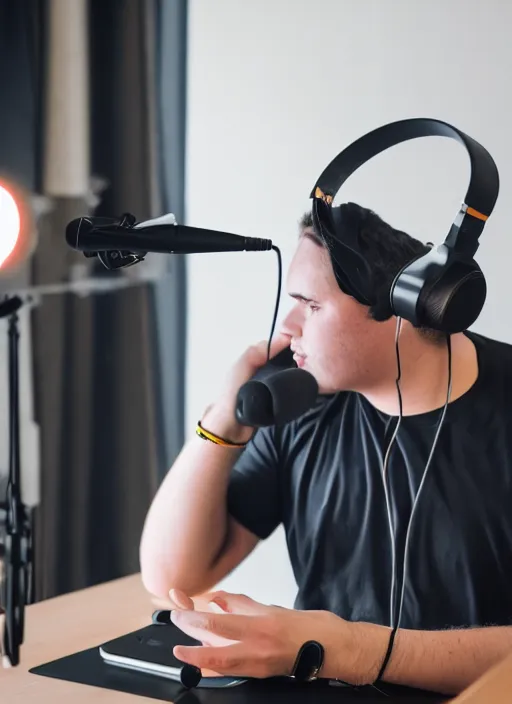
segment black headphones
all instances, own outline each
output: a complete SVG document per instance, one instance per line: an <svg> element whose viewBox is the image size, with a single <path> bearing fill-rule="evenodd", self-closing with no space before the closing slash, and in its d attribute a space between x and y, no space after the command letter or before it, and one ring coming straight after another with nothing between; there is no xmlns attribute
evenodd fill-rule
<svg viewBox="0 0 512 704"><path fill-rule="evenodd" d="M393 313L419 327L425 327L448 333L462 332L474 323L483 308L487 291L484 275L473 257L479 247L479 237L495 205L499 190L499 174L494 160L483 146L453 126L435 119L415 118L387 124L359 138L336 156L319 177L311 193L313 224L330 252L336 278L343 288L362 304L370 305L370 292L371 271L359 246L357 234L341 224L340 209L332 206L333 200L343 183L363 164L389 147L418 137L443 136L457 140L464 145L469 155L471 170L469 186L463 203L443 243L405 265L397 274L390 288L390 302ZM340 245L342 257L337 257Z"/></svg>

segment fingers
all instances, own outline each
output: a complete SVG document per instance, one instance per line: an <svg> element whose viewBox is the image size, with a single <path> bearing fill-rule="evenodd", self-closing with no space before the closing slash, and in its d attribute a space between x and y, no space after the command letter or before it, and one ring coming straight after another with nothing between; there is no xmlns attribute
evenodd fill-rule
<svg viewBox="0 0 512 704"><path fill-rule="evenodd" d="M262 340L249 348L244 355L253 369L257 369L265 364L267 360L268 344L268 340ZM291 342L291 337L279 332L274 335L270 345L270 358L274 357L289 346Z"/></svg>
<svg viewBox="0 0 512 704"><path fill-rule="evenodd" d="M225 591L219 590L207 594L202 597L198 606L201 611L203 606L207 609L215 611L218 613L261 614L265 612L269 607L259 603L247 596L242 594L232 594ZM193 599L188 596L185 592L177 589L171 589L169 593L169 598L174 608L180 610L196 610L196 605Z"/></svg>
<svg viewBox="0 0 512 704"><path fill-rule="evenodd" d="M183 591L175 589L171 589L169 593L169 597L177 609L194 610L194 603L192 599L187 595Z"/></svg>
<svg viewBox="0 0 512 704"><path fill-rule="evenodd" d="M274 335L270 344L270 358L275 357L280 352L290 346L291 340L290 336L280 332L276 332ZM262 340L255 346L258 351L258 356L266 361L268 348L268 340Z"/></svg>
<svg viewBox="0 0 512 704"><path fill-rule="evenodd" d="M274 655L267 649L255 649L244 643L238 642L222 648L205 646L175 646L173 650L175 657L182 661L197 667L202 670L204 677L207 671L227 676L258 678L266 678L274 676L280 673L282 668L279 655Z"/></svg>
<svg viewBox="0 0 512 704"><path fill-rule="evenodd" d="M241 643L236 643L222 648L206 646L183 646L179 645L174 647L173 652L176 658L189 664L194 665L203 671L210 670L222 675L243 675L244 665L248 660L247 656L244 656L244 647Z"/></svg>
<svg viewBox="0 0 512 704"><path fill-rule="evenodd" d="M250 615L219 614L215 613L188 611L173 611L171 615L172 622L185 633L202 642L210 640L212 635L226 640L237 641L247 638L259 636L263 626L260 619Z"/></svg>
<svg viewBox="0 0 512 704"><path fill-rule="evenodd" d="M262 615L268 612L269 607L258 602L243 594L234 594L223 591L218 591L210 594L210 601L220 607L224 613L228 613L246 615Z"/></svg>
<svg viewBox="0 0 512 704"><path fill-rule="evenodd" d="M271 342L270 349L270 357L272 358L285 349L290 346L291 340L290 336L280 332L275 334ZM267 345L269 343L264 343ZM265 351L267 348L265 346Z"/></svg>

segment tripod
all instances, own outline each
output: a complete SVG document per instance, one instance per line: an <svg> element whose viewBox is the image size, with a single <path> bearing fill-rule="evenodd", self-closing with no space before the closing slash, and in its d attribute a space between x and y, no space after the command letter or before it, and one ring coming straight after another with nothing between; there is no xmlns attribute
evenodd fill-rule
<svg viewBox="0 0 512 704"><path fill-rule="evenodd" d="M21 295L9 295L0 301L0 318L8 318L9 404L9 466L5 504L0 496L0 563L3 562L3 575L0 587L0 613L5 612L4 632L0 636L0 650L10 666L18 665L20 660L20 648L24 639L25 606L34 600L34 575L33 508L23 504L21 492L19 369L19 341L18 312L25 303L36 304L43 296L74 293L80 296L116 290L144 283L144 281L88 279L37 287L31 287L17 292ZM123 255L112 262L112 269L118 265L119 258L123 267L128 265Z"/></svg>
<svg viewBox="0 0 512 704"><path fill-rule="evenodd" d="M19 665L19 651L24 638L24 624L25 606L31 599L33 545L32 544L32 516L23 504L21 494L20 455L20 436L19 369L19 343L18 312L24 303L18 296L4 298L0 305L0 318L8 317L9 402L9 462L5 509L4 541L4 571L1 592L1 603L5 613L5 621L3 637L3 655L11 666Z"/></svg>

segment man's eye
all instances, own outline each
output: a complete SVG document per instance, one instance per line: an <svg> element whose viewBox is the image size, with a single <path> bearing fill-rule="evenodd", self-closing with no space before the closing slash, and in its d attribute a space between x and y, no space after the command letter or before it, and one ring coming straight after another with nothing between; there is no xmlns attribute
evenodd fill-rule
<svg viewBox="0 0 512 704"><path fill-rule="evenodd" d="M308 303L307 306L306 311L307 309L307 316L309 316L315 312L319 309L319 306L315 304L311 303Z"/></svg>

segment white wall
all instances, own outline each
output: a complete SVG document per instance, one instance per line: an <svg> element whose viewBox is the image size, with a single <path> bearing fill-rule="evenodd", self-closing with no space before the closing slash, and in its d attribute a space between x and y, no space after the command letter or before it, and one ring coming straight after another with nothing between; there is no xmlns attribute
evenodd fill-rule
<svg viewBox="0 0 512 704"><path fill-rule="evenodd" d="M501 173L501 196L482 238L478 259L488 279L488 302L475 330L512 342L512 325L508 308L508 271L512 248L507 209L512 188L512 138L509 115L512 102L509 74L512 63L512 4L501 0L431 0L424 2L405 0L190 0L190 31L187 167L187 223L273 239L281 248L288 264L297 236L297 220L310 205L309 192L322 169L344 147L364 133L387 122L408 117L434 117L451 122L482 143L494 155ZM205 405L217 395L228 366L247 345L265 337L270 327L276 283L276 261L273 253L240 254L189 257L189 318L187 396L187 422L190 435ZM429 138L393 148L364 167L347 183L337 202L353 200L372 208L391 223L426 241L443 239L464 197L469 175L466 151L456 142L441 138ZM279 531L225 581L226 588L251 594L264 601L291 605L295 591L282 535Z"/></svg>

